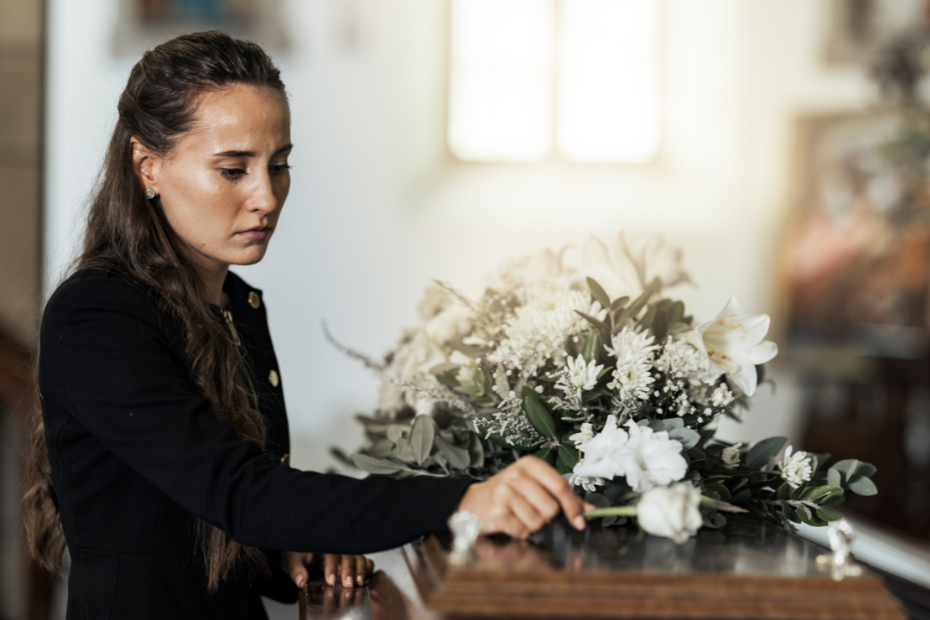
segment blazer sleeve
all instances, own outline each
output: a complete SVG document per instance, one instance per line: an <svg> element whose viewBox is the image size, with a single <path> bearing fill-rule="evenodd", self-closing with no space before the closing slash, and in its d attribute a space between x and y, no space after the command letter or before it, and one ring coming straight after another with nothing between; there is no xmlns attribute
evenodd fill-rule
<svg viewBox="0 0 930 620"><path fill-rule="evenodd" d="M239 543L269 549L359 554L396 547L426 533L446 531L446 519L452 513L470 481L425 477L397 479L374 475L360 480L344 476L300 471L267 458L257 443L239 439L230 424L217 420L172 351L163 316L154 309L144 294L122 279L112 278L89 278L64 285L48 303L42 326L42 362L48 372L46 384L76 419L108 449L189 512L223 530Z"/></svg>

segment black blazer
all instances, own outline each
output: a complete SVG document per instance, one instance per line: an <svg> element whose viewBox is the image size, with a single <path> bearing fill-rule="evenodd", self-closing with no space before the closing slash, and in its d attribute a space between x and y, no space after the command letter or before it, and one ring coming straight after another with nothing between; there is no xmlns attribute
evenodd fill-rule
<svg viewBox="0 0 930 620"><path fill-rule="evenodd" d="M281 460L289 451L288 427L281 382L260 293L231 272L224 283L237 333L242 342L269 433L265 452L256 442L240 440L228 423L217 421L185 372L179 335L166 316L158 311L143 287L105 270L80 270L57 288L45 308L41 327L39 383L48 450L62 522L71 557L67 618L266 619L259 594L285 602L296 601L296 589L278 565L277 550L362 554L395 547L429 532L445 531L445 522L459 501L469 481L421 477L399 480L373 475L363 480L296 470ZM214 596L207 593L203 559L195 534L195 516L222 529L238 542L266 550L275 576L257 579L242 575L224 583Z"/></svg>

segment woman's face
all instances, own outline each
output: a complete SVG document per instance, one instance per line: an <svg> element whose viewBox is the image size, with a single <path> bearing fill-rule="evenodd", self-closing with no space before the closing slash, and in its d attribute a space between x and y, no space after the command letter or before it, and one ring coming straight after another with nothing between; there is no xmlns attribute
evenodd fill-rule
<svg viewBox="0 0 930 620"><path fill-rule="evenodd" d="M206 93L198 98L196 121L177 141L171 152L165 157L154 156L134 140L133 145L134 159L145 186L154 190L158 195L167 220L177 234L192 250L191 255L199 266L213 272L231 264L244 265L256 263L262 259L289 191L290 179L287 160L291 150L289 110L283 94L266 87L236 85L227 89Z"/></svg>

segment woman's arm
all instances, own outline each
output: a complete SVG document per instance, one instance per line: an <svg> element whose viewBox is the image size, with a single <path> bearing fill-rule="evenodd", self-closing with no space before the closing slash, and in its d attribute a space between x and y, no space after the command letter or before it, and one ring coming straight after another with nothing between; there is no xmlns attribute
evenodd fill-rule
<svg viewBox="0 0 930 620"><path fill-rule="evenodd" d="M228 423L218 421L187 376L171 344L176 335L142 292L117 277L87 277L65 284L50 301L43 319L41 353L43 398L58 398L70 413L111 452L192 514L226 531L235 541L256 547L332 553L360 554L394 547L428 532L444 530L447 517L456 509L469 481L423 477L397 480L375 475L362 480L300 471L267 459L256 442L240 440Z"/></svg>

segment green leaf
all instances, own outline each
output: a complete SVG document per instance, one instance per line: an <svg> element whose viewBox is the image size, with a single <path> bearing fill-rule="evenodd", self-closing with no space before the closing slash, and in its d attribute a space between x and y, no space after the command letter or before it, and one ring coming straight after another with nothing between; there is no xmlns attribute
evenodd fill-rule
<svg viewBox="0 0 930 620"><path fill-rule="evenodd" d="M582 347L582 355L586 362L596 361L601 353L602 346L600 334L596 329L588 332Z"/></svg>
<svg viewBox="0 0 930 620"><path fill-rule="evenodd" d="M874 482L869 478L861 475L857 475L848 481L847 485L852 491L861 496L872 496L878 493L878 490Z"/></svg>
<svg viewBox="0 0 930 620"><path fill-rule="evenodd" d="M393 475L407 468L391 461L372 457L362 454L351 454L352 460L358 468L371 474L386 475Z"/></svg>
<svg viewBox="0 0 930 620"><path fill-rule="evenodd" d="M829 485L833 486L840 487L842 483L842 477L839 471L832 467L828 471L827 476L827 480Z"/></svg>
<svg viewBox="0 0 930 620"><path fill-rule="evenodd" d="M791 488L787 483L783 483L778 489L776 493L776 498L780 500L787 498L790 493Z"/></svg>
<svg viewBox="0 0 930 620"><path fill-rule="evenodd" d="M540 449L533 453L533 457L534 456L550 464L553 464L554 456L556 451L551 447L546 447Z"/></svg>
<svg viewBox="0 0 930 620"><path fill-rule="evenodd" d="M563 444L559 446L558 453L558 458L569 471L573 471L575 466L579 460L579 451L571 445L567 445Z"/></svg>
<svg viewBox="0 0 930 620"><path fill-rule="evenodd" d="M600 509L612 507L612 504L609 498L604 495L599 493L592 492L585 494L584 501L595 506Z"/></svg>
<svg viewBox="0 0 930 620"><path fill-rule="evenodd" d="M617 315L617 313L621 312L626 305L630 300L630 296L623 296L616 299L611 303L609 310L612 315Z"/></svg>
<svg viewBox="0 0 930 620"><path fill-rule="evenodd" d="M679 441L683 445L683 449L687 450L696 446L701 438L700 434L692 429L685 427L677 428L669 431L669 438Z"/></svg>
<svg viewBox="0 0 930 620"><path fill-rule="evenodd" d="M654 293L660 286L660 282L657 278L645 289L641 295L626 308L619 318L618 323L626 318L635 318L647 303Z"/></svg>
<svg viewBox="0 0 930 620"><path fill-rule="evenodd" d="M428 458L432 449L436 435L436 426L431 416L424 414L420 414L415 417L410 433L410 445L413 455L414 460L420 465Z"/></svg>
<svg viewBox="0 0 930 620"><path fill-rule="evenodd" d="M402 436L402 430L400 426L396 425L391 425L387 430L386 436L391 442L396 444Z"/></svg>
<svg viewBox="0 0 930 620"><path fill-rule="evenodd" d="M841 487L830 485L821 486L809 489L803 494L803 499L812 501L819 503L823 499L831 495L838 494L842 494L843 490Z"/></svg>
<svg viewBox="0 0 930 620"><path fill-rule="evenodd" d="M828 522L839 520L841 517L838 513L828 508L820 508L815 511L817 516L821 520Z"/></svg>
<svg viewBox="0 0 930 620"><path fill-rule="evenodd" d="M731 498L731 494L728 488L720 483L710 483L705 485L705 489L709 492L717 493L721 501L727 501Z"/></svg>
<svg viewBox="0 0 930 620"><path fill-rule="evenodd" d="M557 438L555 424L551 415L544 405L536 398L530 397L524 397L524 406L528 419L536 430L543 436L552 439Z"/></svg>
<svg viewBox="0 0 930 620"><path fill-rule="evenodd" d="M592 278L588 277L586 280L587 284L593 298L605 309L610 308L611 303L608 295L600 285Z"/></svg>
<svg viewBox="0 0 930 620"><path fill-rule="evenodd" d="M639 322L640 327L644 329L648 329L652 327L657 315L657 307L653 304L647 311L643 318Z"/></svg>
<svg viewBox="0 0 930 620"><path fill-rule="evenodd" d="M679 323L684 318L685 307L683 301L675 301L667 312L667 322L669 326Z"/></svg>
<svg viewBox="0 0 930 620"><path fill-rule="evenodd" d="M787 442L787 438L783 437L773 437L761 441L755 444L749 451L746 457L745 463L748 468L753 469L760 469L768 464L769 459L779 453Z"/></svg>
<svg viewBox="0 0 930 620"><path fill-rule="evenodd" d="M468 448L470 466L479 468L484 466L485 458L484 448L478 433L469 433Z"/></svg>
<svg viewBox="0 0 930 620"><path fill-rule="evenodd" d="M470 460L468 450L454 446L440 436L435 436L435 444L439 451L453 468L460 470L464 470L469 466Z"/></svg>
<svg viewBox="0 0 930 620"><path fill-rule="evenodd" d="M600 330L603 330L609 332L609 326L605 323L587 314L577 310L575 310L576 313L588 321L591 325Z"/></svg>

